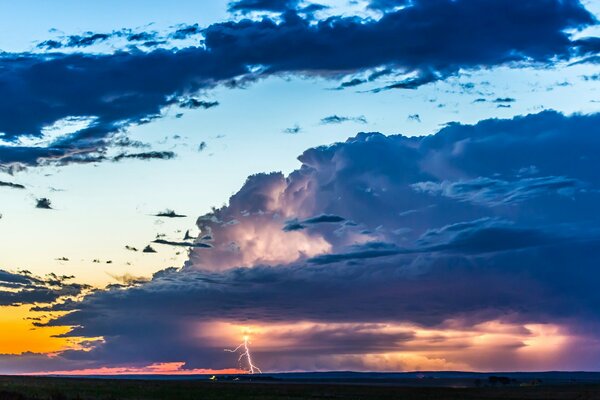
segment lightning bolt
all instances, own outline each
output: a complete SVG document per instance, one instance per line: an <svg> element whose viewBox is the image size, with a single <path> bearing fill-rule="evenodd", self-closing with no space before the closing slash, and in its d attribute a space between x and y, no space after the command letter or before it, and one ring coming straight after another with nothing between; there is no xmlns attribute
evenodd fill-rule
<svg viewBox="0 0 600 400"><path fill-rule="evenodd" d="M249 338L246 334L243 338L243 342L234 349L224 349L224 351L233 353L237 353L243 349L238 359L239 363L244 358L246 358L250 374L261 373L263 372L258 367L253 364L250 350L249 346L250 342Z"/></svg>

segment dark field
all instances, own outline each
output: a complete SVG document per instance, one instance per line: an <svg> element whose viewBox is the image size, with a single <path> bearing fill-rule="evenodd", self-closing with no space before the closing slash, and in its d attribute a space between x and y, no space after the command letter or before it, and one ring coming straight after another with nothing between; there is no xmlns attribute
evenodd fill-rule
<svg viewBox="0 0 600 400"><path fill-rule="evenodd" d="M600 384L583 383L561 384L543 384L536 386L507 385L459 388L432 386L403 386L387 383L346 383L272 382L216 382L192 380L149 380L103 379L49 378L31 377L0 377L0 400L20 400L37 399L60 400L83 399L104 399L108 400L125 399L251 399L409 399L429 399L433 400L456 399L600 399Z"/></svg>

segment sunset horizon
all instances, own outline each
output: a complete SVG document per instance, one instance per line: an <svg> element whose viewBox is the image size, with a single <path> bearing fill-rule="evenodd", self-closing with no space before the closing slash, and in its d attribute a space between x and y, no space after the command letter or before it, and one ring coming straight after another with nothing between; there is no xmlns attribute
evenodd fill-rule
<svg viewBox="0 0 600 400"><path fill-rule="evenodd" d="M27 377L113 377L193 379L209 384L310 382L338 384L504 388L600 381L600 313L600 2L592 0L306 0L124 1L30 0L0 5L0 375L23 377L18 385L32 385ZM89 398L78 393L55 399Z"/></svg>

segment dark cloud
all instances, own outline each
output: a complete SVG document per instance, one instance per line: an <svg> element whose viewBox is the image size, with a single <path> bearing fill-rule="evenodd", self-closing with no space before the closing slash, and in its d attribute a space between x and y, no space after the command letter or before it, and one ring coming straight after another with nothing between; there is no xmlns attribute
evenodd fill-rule
<svg viewBox="0 0 600 400"><path fill-rule="evenodd" d="M10 182L0 181L0 187L6 187L16 189L25 189L25 187L24 185Z"/></svg>
<svg viewBox="0 0 600 400"><path fill-rule="evenodd" d="M209 244L204 243L200 242L186 242L172 241L161 239L157 239L153 241L153 243L171 246L181 247L200 248L210 248L213 247Z"/></svg>
<svg viewBox="0 0 600 400"><path fill-rule="evenodd" d="M145 253L157 253L156 250L149 245L147 245L143 250L142 252Z"/></svg>
<svg viewBox="0 0 600 400"><path fill-rule="evenodd" d="M181 40L186 39L192 36L200 34L202 30L197 23L190 25L179 25L175 31L169 34L170 39Z"/></svg>
<svg viewBox="0 0 600 400"><path fill-rule="evenodd" d="M181 101L178 105L182 108L192 109L196 109L200 108L207 109L215 107L219 105L219 101L207 101L201 100L193 97Z"/></svg>
<svg viewBox="0 0 600 400"><path fill-rule="evenodd" d="M30 273L23 273L25 272L18 273L14 273L4 270L0 270L0 281L3 285L7 283L14 284L30 284L37 281L37 279L33 278Z"/></svg>
<svg viewBox="0 0 600 400"><path fill-rule="evenodd" d="M284 225L283 230L287 232L293 231L302 230L306 228L307 227L296 220L291 220Z"/></svg>
<svg viewBox="0 0 600 400"><path fill-rule="evenodd" d="M337 124L350 121L358 123L364 124L368 123L366 117L362 116L355 117L351 117L335 115L331 115L323 118L320 121L321 124Z"/></svg>
<svg viewBox="0 0 600 400"><path fill-rule="evenodd" d="M440 228L427 231L419 240L421 245L425 245L424 251L449 251L464 254L478 254L492 252L506 251L531 247L544 246L568 242L571 238L554 233L550 233L537 229L514 227L510 223L483 218L478 220L451 224Z"/></svg>
<svg viewBox="0 0 600 400"><path fill-rule="evenodd" d="M70 35L54 39L46 40L35 46L39 49L49 50L70 49L81 49L112 41L116 39L123 39L128 42L133 42L144 45L148 47L154 47L157 45L167 43L156 31L136 31L129 29L122 29L117 31L107 32L88 32L78 35ZM178 30L168 35L175 39L184 34L177 34Z"/></svg>
<svg viewBox="0 0 600 400"><path fill-rule="evenodd" d="M283 12L290 10L296 9L301 0L237 0L229 3L228 8L230 12L237 12L246 13L256 11Z"/></svg>
<svg viewBox="0 0 600 400"><path fill-rule="evenodd" d="M340 87L343 88L358 86L368 81L358 78L353 78L353 79L349 81L343 82L340 85Z"/></svg>
<svg viewBox="0 0 600 400"><path fill-rule="evenodd" d="M26 271L22 271L16 273L0 270L0 306L16 306L26 304L47 303L51 303L60 299L78 295L90 287L85 285L69 282L73 277L71 276L59 276L55 274L50 274L45 277L38 277Z"/></svg>
<svg viewBox="0 0 600 400"><path fill-rule="evenodd" d="M429 72L421 72L415 77L407 78L383 87L377 88L372 90L372 92L377 93L387 90L394 89L411 89L413 90L418 88L421 86L434 82L443 78L441 75Z"/></svg>
<svg viewBox="0 0 600 400"><path fill-rule="evenodd" d="M137 140L133 140L125 136L117 136L111 139L110 146L119 147L145 148L147 148L151 146L147 143L142 142Z"/></svg>
<svg viewBox="0 0 600 400"><path fill-rule="evenodd" d="M63 48L69 48L88 47L105 41L113 37L116 33L101 33L87 32L82 35L73 35L67 36L63 41L51 40L44 41L37 45L37 48L53 50Z"/></svg>
<svg viewBox="0 0 600 400"><path fill-rule="evenodd" d="M116 363L182 360L192 366L228 367L232 363L219 346L203 342L189 332L204 332L212 321L257 324L313 323L318 325L284 330L273 335L293 335L300 348L269 346L255 351L256 357L274 368L315 367L302 357L302 352L332 357L341 353L358 355L394 346L399 349L415 335L409 330L389 332L390 325L407 323L423 328L473 329L489 321L505 321L530 332L531 324L560 324L581 337L579 345L591 350L597 340L599 298L597 260L600 255L600 219L597 214L600 154L599 114L565 116L551 111L507 120L490 119L473 125L450 124L434 135L422 137L388 136L365 132L342 143L310 149L301 154L302 167L286 177L278 173L252 175L227 205L199 218L199 244L210 240L210 246L192 250L184 268L159 271L148 283L93 293L80 302L67 302L49 309L74 311L49 323L77 327L66 336L103 337L106 341L89 352L64 352L60 356L75 363L82 360ZM597 361L573 355L562 356L581 368L597 368ZM512 351L505 348L495 356L514 368L519 364L508 356ZM313 223L310 229L283 229L294 218L299 225ZM153 345L167 334L171 339L167 350ZM424 182L434 182L435 192L416 190ZM368 329L369 324L385 324L389 329ZM437 192L442 182L453 189ZM482 366L481 362L473 359L469 365Z"/></svg>
<svg viewBox="0 0 600 400"><path fill-rule="evenodd" d="M596 38L571 39L568 32L596 23L594 17L576 0L530 0L506 3L500 0L479 1L473 0L447 1L416 0L407 7L386 13L379 19L334 16L318 22L287 9L279 19L241 20L213 24L203 30L204 46L179 49L157 49L149 52L121 51L111 54L63 54L55 52L44 54L3 54L0 58L0 84L3 100L0 104L0 132L4 133L3 140L17 144L20 137L44 137L41 129L65 118L94 116L94 122L73 134L57 139L46 147L0 146L0 163L5 166L15 164L36 165L45 161L78 162L91 161L85 155L103 153L110 142L108 138L132 125L150 121L161 116L164 108L219 84L229 87L244 87L260 78L276 74L296 74L345 80L359 73L390 71L403 75L399 81L374 90L410 89L447 77L461 71L505 65L541 64L550 65L555 61L596 55ZM234 2L231 7L240 11L254 9L282 10L294 6L294 2L260 1Z"/></svg>
<svg viewBox="0 0 600 400"><path fill-rule="evenodd" d="M113 161L120 161L124 159L152 160L157 159L164 160L168 160L172 159L176 157L175 153L171 151L150 151L152 152L132 153L123 153L118 155L113 158Z"/></svg>
<svg viewBox="0 0 600 400"><path fill-rule="evenodd" d="M346 222L345 218L335 215L322 214L317 216L305 219L301 221L294 219L287 222L283 228L284 231L293 231L305 229L307 226L326 223L337 223Z"/></svg>
<svg viewBox="0 0 600 400"><path fill-rule="evenodd" d="M133 33L129 33L126 37L127 40L131 42L146 42L146 43L155 41L157 36L156 32L137 32Z"/></svg>
<svg viewBox="0 0 600 400"><path fill-rule="evenodd" d="M283 133L290 134L297 134L301 132L302 130L302 128L298 125L297 124L291 127L283 129Z"/></svg>
<svg viewBox="0 0 600 400"><path fill-rule="evenodd" d="M412 114L408 116L408 120L410 121L419 122L420 124L421 120L420 115L418 114Z"/></svg>
<svg viewBox="0 0 600 400"><path fill-rule="evenodd" d="M302 2L299 0L234 0L229 3L228 8L229 12L245 14L253 12L270 12L274 13L295 12L307 16L308 18L312 18L314 13L330 8L327 6L315 3L311 3L304 6L299 6Z"/></svg>
<svg viewBox="0 0 600 400"><path fill-rule="evenodd" d="M582 61L596 64L600 62L600 57L597 55L600 51L600 37L587 37L573 41L577 50L580 54L589 55Z"/></svg>
<svg viewBox="0 0 600 400"><path fill-rule="evenodd" d="M320 265L330 264L348 261L353 261L373 259L392 256L402 254L407 254L421 252L418 250L406 250L399 248L395 245L390 243L376 242L369 242L363 245L351 246L351 251L344 253L334 253L321 255L307 259L308 263Z"/></svg>
<svg viewBox="0 0 600 400"><path fill-rule="evenodd" d="M516 101L516 99L508 97L501 98L503 97L499 97L493 100L494 103L512 103Z"/></svg>
<svg viewBox="0 0 600 400"><path fill-rule="evenodd" d="M153 216L159 217L174 218L182 218L187 216L185 215L176 213L174 210L166 209L166 210L159 212Z"/></svg>
<svg viewBox="0 0 600 400"><path fill-rule="evenodd" d="M38 198L36 201L36 208L41 209L52 209L51 202L48 198Z"/></svg>
<svg viewBox="0 0 600 400"><path fill-rule="evenodd" d="M312 224L331 223L335 223L344 222L345 220L346 219L340 216L327 214L322 214L317 216L306 219L302 221L305 224Z"/></svg>

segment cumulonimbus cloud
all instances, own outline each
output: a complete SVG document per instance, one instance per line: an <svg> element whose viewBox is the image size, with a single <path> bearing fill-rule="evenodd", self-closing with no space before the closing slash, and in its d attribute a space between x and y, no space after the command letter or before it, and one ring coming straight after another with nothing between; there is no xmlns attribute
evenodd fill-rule
<svg viewBox="0 0 600 400"><path fill-rule="evenodd" d="M185 361L188 367L231 367L231 360L221 352L227 326L267 325L271 340L255 351L256 358L273 369L336 367L372 368L376 360L395 359L386 353L396 351L434 359L417 359L439 368L494 368L478 357L483 350L468 341L474 331L505 338L485 346L496 367L531 369L567 365L583 369L598 368L597 362L575 350L583 348L597 355L600 297L597 292L600 220L595 217L599 186L600 114L566 116L552 111L505 120L490 119L473 125L450 124L434 135L422 137L387 136L377 133L363 133L342 143L310 149L299 156L303 166L286 177L279 173L253 175L227 205L197 219L201 232L184 268L160 271L148 283L96 292L79 301L50 306L48 310L72 310L48 324L76 326L68 336L103 337L106 341L87 353L63 352L61 362L111 363ZM438 346L415 338L450 330L463 339L459 352L441 351ZM550 349L525 346L524 341L549 332L564 338L564 346ZM534 350L554 354L551 360L524 357ZM414 365L401 358L385 367L392 369ZM151 345L166 335L171 339L168 348ZM284 229L294 219L303 224L303 229ZM292 335L298 348L284 344L283 336ZM506 202L508 193L518 193L518 197ZM456 339L438 336L444 344ZM330 334L344 339L330 341Z"/></svg>

